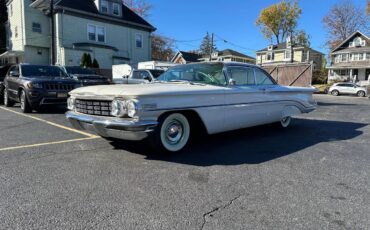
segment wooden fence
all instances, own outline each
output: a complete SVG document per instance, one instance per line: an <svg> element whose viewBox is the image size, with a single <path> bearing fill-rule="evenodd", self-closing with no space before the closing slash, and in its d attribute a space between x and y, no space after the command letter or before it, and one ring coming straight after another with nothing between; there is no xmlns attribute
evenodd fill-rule
<svg viewBox="0 0 370 230"><path fill-rule="evenodd" d="M272 65L270 65L260 66L269 73L271 74L271 75L280 85L291 86L310 87L312 84L313 69L313 65L310 63L294 63L292 64Z"/></svg>

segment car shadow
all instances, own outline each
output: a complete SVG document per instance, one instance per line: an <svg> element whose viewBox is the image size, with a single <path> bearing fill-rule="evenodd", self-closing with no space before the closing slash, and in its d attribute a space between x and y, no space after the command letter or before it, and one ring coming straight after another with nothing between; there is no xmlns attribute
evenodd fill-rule
<svg viewBox="0 0 370 230"><path fill-rule="evenodd" d="M358 104L354 104L338 103L334 103L322 102L318 102L318 106L358 106Z"/></svg>
<svg viewBox="0 0 370 230"><path fill-rule="evenodd" d="M181 153L165 155L155 154L147 145L135 142L119 141L110 143L115 149L120 150L124 149L133 153L145 155L147 160L157 160L190 165L201 166L224 165L259 164L292 154L320 143L353 139L364 132L357 130L367 125L358 123L333 121L319 120L295 119L291 127L287 129L283 130L271 125L262 126L214 135L202 137L202 140L197 140Z"/></svg>

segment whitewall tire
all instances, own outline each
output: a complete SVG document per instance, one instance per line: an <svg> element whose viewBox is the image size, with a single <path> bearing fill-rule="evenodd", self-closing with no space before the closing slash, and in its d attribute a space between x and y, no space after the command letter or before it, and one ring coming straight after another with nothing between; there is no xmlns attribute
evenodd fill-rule
<svg viewBox="0 0 370 230"><path fill-rule="evenodd" d="M187 117L182 114L178 113L170 114L161 120L159 125L152 138L152 142L154 145L155 149L166 152L178 152L184 149L188 143L190 138L190 130L191 132L190 124Z"/></svg>
<svg viewBox="0 0 370 230"><path fill-rule="evenodd" d="M280 124L282 128L286 128L289 127L290 124L292 119L289 115L288 117L285 117L281 119Z"/></svg>

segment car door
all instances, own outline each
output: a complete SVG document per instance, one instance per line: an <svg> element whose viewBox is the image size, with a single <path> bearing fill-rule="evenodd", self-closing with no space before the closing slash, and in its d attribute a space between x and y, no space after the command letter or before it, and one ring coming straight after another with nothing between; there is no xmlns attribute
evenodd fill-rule
<svg viewBox="0 0 370 230"><path fill-rule="evenodd" d="M227 73L230 83L231 83L225 93L225 100L226 104L225 108L226 126L228 130L231 130L249 127L265 123L264 122L266 111L265 104L266 98L265 87L260 87L256 85L255 72L253 67L239 66L229 66L227 69Z"/></svg>
<svg viewBox="0 0 370 230"><path fill-rule="evenodd" d="M342 84L340 88L340 93L347 94L353 94L354 86L355 85L351 84L345 83L347 84Z"/></svg>
<svg viewBox="0 0 370 230"><path fill-rule="evenodd" d="M6 81L5 85L8 93L8 96L13 99L18 99L18 88L19 74L20 74L18 65L14 66L12 66L9 70L6 77Z"/></svg>

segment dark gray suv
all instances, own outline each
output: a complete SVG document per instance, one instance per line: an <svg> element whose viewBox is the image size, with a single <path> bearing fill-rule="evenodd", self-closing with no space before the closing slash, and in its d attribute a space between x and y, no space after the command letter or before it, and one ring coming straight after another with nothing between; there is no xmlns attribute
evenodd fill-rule
<svg viewBox="0 0 370 230"><path fill-rule="evenodd" d="M69 92L74 89L80 86L79 82L70 78L65 72L58 67L54 66L20 64L11 66L4 80L4 105L7 107L11 107L17 102L21 103L21 108L24 113L32 112L34 108L37 110L43 105L66 104Z"/></svg>

